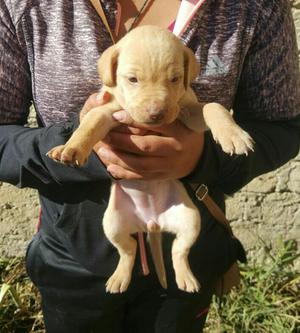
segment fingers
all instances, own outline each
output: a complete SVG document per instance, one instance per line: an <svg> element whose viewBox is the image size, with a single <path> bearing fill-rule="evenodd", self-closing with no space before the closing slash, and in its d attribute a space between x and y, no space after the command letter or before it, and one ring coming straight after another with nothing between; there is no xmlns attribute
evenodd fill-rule
<svg viewBox="0 0 300 333"><path fill-rule="evenodd" d="M183 125L179 124L175 126L167 125L173 128L169 131L173 136L147 134L143 136L133 134L129 134L125 131L112 131L106 140L94 148L99 157L106 166L108 171L116 178L129 179L178 179L183 177L190 173L194 168L200 157L203 149L204 135L189 130ZM168 132L168 128L163 131Z"/></svg>
<svg viewBox="0 0 300 333"><path fill-rule="evenodd" d="M147 125L139 123L133 120L129 114L129 113L124 110L122 110L115 112L112 116L120 123L127 126L146 130L157 133L160 133L166 136L173 136L174 134L174 130L175 132L178 127L179 123L180 122L176 121L171 124L159 126Z"/></svg>
<svg viewBox="0 0 300 333"><path fill-rule="evenodd" d="M142 135L150 134L154 134L155 132L145 129L138 128L134 127L131 127L123 124L113 129L113 132L125 133L129 134Z"/></svg>
<svg viewBox="0 0 300 333"><path fill-rule="evenodd" d="M142 153L160 156L171 154L175 152L182 152L182 142L181 138L185 136L190 132L181 122L177 121L171 124L155 127L138 123L134 121L126 111L121 110L113 114L113 117L123 124L111 132L110 132L105 141L115 148L137 154L142 154Z"/></svg>
<svg viewBox="0 0 300 333"><path fill-rule="evenodd" d="M173 137L165 137L154 135L144 135L144 136L117 132L113 130L108 136L105 142L109 144L113 148L130 153L141 155L147 155L164 156L178 152L182 152L182 144Z"/></svg>
<svg viewBox="0 0 300 333"><path fill-rule="evenodd" d="M141 156L133 154L127 153L129 152L124 153L120 151L113 151L115 150L105 148L105 146L102 146L97 153L100 158L103 162L108 168L112 165L116 165L129 171L134 172L138 174L142 174L154 172L157 173L161 172L167 168L165 164L166 164L167 160L161 157L157 156Z"/></svg>
<svg viewBox="0 0 300 333"><path fill-rule="evenodd" d="M157 127L142 125L135 123L128 115L125 111L119 111L114 113L122 116L118 120L124 121L121 126L110 132L105 140L94 147L94 150L102 161L106 166L108 171L116 178L125 179L178 179L184 177L192 171L199 160L203 150L204 137L203 133L197 133L190 130L178 121L168 125Z"/></svg>
<svg viewBox="0 0 300 333"><path fill-rule="evenodd" d="M118 165L114 165L112 164L107 167L108 172L115 178L117 179L138 180L151 180L156 179L154 180L166 179L165 173L155 172L140 172L129 170L123 168Z"/></svg>
<svg viewBox="0 0 300 333"><path fill-rule="evenodd" d="M86 101L80 113L80 122L82 119L86 114L88 112L94 108L98 107L107 103L108 102L109 102L111 96L109 92L105 91L101 91L100 93L95 93L90 96L89 97Z"/></svg>
<svg viewBox="0 0 300 333"><path fill-rule="evenodd" d="M137 123L132 119L128 112L127 112L123 110L115 112L112 116L119 122L126 125L135 127L139 127Z"/></svg>

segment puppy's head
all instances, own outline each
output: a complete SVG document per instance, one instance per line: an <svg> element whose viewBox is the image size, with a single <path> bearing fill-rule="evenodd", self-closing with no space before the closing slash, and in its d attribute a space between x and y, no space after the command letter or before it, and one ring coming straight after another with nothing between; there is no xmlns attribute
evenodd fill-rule
<svg viewBox="0 0 300 333"><path fill-rule="evenodd" d="M134 121L155 125L169 124L176 119L180 110L178 103L180 99L188 88L193 79L197 76L199 68L192 51L183 45L180 40L167 30L154 26L143 26L135 29L124 37L115 45L107 49L102 55L98 62L98 71L104 85L113 88L113 93L120 105L129 112Z"/></svg>

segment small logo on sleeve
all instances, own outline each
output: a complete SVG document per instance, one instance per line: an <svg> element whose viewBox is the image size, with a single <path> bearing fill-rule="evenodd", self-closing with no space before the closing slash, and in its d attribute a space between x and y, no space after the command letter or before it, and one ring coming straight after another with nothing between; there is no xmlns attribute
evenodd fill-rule
<svg viewBox="0 0 300 333"><path fill-rule="evenodd" d="M209 75L227 74L229 71L229 66L223 63L220 58L216 55L210 58L205 68L204 73L204 74Z"/></svg>

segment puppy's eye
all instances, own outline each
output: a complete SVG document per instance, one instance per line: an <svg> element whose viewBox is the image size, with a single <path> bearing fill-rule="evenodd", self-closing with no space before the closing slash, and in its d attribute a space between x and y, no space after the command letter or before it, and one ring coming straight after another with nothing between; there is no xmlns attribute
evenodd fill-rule
<svg viewBox="0 0 300 333"><path fill-rule="evenodd" d="M173 83L175 83L179 81L180 77L178 76L174 77L171 79L172 84Z"/></svg>
<svg viewBox="0 0 300 333"><path fill-rule="evenodd" d="M135 77L130 77L128 78L129 82L133 83L137 83L138 81L139 80Z"/></svg>

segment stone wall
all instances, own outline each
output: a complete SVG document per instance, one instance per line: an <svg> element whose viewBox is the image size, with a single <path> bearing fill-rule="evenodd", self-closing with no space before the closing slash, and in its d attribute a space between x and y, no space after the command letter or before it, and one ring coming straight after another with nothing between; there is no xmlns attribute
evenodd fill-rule
<svg viewBox="0 0 300 333"><path fill-rule="evenodd" d="M249 253L262 260L264 251L263 250L264 246L275 250L284 240L294 240L298 250L300 247L300 153L296 158L277 170L261 176L255 179L232 197L226 200L227 215L231 222L235 232L245 246ZM292 0L291 2L296 29L298 44L300 47L300 0ZM300 258L295 263L295 268L300 270Z"/></svg>
<svg viewBox="0 0 300 333"><path fill-rule="evenodd" d="M251 254L260 255L264 244L274 248L280 240L294 239L300 246L300 154L298 157L278 170L262 176L253 181L231 198L227 198L227 212L236 233ZM36 193L31 190L19 190L7 184L0 183L0 257L24 256L26 244L33 234L38 218L39 205ZM300 0L291 1L297 31L298 41L300 41ZM300 270L300 260L295 265Z"/></svg>

